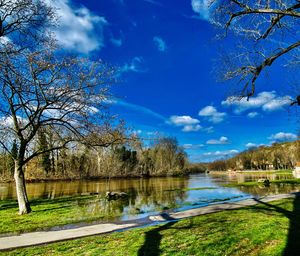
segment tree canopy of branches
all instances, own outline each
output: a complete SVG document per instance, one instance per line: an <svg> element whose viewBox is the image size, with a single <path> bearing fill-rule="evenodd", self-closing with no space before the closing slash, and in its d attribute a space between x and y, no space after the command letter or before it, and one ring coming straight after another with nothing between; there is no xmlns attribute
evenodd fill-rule
<svg viewBox="0 0 300 256"><path fill-rule="evenodd" d="M239 84L241 89L234 93L235 96L248 98L254 95L257 85L259 79L266 70L276 62L279 62L285 66L290 65L295 69L299 69L300 59L300 41L299 36L300 8L300 4L299 0L257 0L253 1L247 0L224 0L218 1L214 0L210 2L215 10L214 23L222 29L222 34L226 36L231 33L235 36L245 39L242 44L236 45L233 53L224 58L224 63L221 68L221 72L224 80L234 80ZM299 83L296 87L295 99L291 100L291 105L300 105L300 98Z"/></svg>
<svg viewBox="0 0 300 256"><path fill-rule="evenodd" d="M7 54L12 52L21 51L25 49L31 48L31 49L35 48L40 44L50 40L50 30L45 30L46 26L50 27L56 25L56 18L54 9L44 2L46 1L24 0L0 0L0 36L1 54Z"/></svg>
<svg viewBox="0 0 300 256"><path fill-rule="evenodd" d="M25 214L31 211L30 205L27 197L24 174L24 166L35 157L52 151L56 149L60 149L73 142L79 142L91 146L107 146L122 140L122 135L117 130L113 129L108 121L104 106L104 102L109 98L109 87L113 82L114 70L100 62L92 62L87 59L83 59L71 57L62 57L56 53L54 41L47 34L47 26L54 21L55 16L52 8L46 5L44 1L28 0L15 1L3 0L0 4L0 37L1 41L0 66L0 146L10 154L14 161L14 173L20 214ZM41 147L34 147L42 132L50 129L53 136L53 144ZM18 154L12 154L11 149L16 140Z"/></svg>

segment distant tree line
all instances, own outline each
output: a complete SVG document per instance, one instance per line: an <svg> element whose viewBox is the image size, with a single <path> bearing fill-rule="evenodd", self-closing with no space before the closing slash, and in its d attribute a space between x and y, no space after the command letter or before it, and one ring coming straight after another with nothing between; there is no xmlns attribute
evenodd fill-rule
<svg viewBox="0 0 300 256"><path fill-rule="evenodd" d="M300 161L300 140L294 142L276 143L272 144L272 146L262 146L249 149L229 159L223 160L218 160L208 164L208 169L213 170L219 171L236 170L272 170L289 169L293 169L296 163Z"/></svg>
<svg viewBox="0 0 300 256"><path fill-rule="evenodd" d="M107 146L109 147L94 147L77 143L70 144L67 148L63 148L51 151L46 150L52 147L56 142L53 134L49 131L42 130L38 135L33 147L46 152L33 159L25 166L26 180L51 179L71 179L101 177L109 178L118 177L140 177L182 175L200 170L194 166L189 167L187 156L182 147L179 146L176 138L167 137L155 139L151 146L143 146L141 140L137 138L133 138L130 143L123 143ZM11 155L15 154L18 150L19 145L14 141L11 147L11 154L4 151L0 153L0 177L4 180L13 180L14 168L14 162Z"/></svg>

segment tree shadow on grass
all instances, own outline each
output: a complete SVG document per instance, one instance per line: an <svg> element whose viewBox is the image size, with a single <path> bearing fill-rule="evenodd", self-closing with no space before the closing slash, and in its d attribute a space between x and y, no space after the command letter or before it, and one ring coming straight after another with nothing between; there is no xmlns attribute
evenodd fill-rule
<svg viewBox="0 0 300 256"><path fill-rule="evenodd" d="M282 214L289 219L289 227L286 246L282 254L284 256L289 256L300 255L300 195L299 193L295 193L295 197L293 203L293 210L289 211L275 205L274 205L255 199L258 203L262 204L268 207L268 210L272 210L272 209Z"/></svg>
<svg viewBox="0 0 300 256"><path fill-rule="evenodd" d="M144 243L140 248L138 251L137 255L140 256L159 256L161 253L160 246L163 236L161 233L161 231L169 229L177 229L175 230L184 229L188 229L192 227L193 225L193 220L194 219L190 218L190 222L188 226L182 227L172 228L172 226L178 221L175 219L171 218L168 214L164 213L160 214L160 216L164 218L167 222L166 224L158 226L159 227L149 230L151 231L145 232L145 239Z"/></svg>

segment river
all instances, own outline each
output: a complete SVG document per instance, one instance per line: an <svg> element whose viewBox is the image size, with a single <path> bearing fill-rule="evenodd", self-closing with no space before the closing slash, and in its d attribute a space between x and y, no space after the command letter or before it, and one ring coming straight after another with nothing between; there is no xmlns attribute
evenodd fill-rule
<svg viewBox="0 0 300 256"><path fill-rule="evenodd" d="M211 204L229 201L237 201L255 196L262 196L300 191L300 186L288 184L271 184L270 187L258 186L249 187L229 188L224 187L221 185L231 182L255 181L260 178L267 178L271 180L278 179L289 179L293 177L291 174L282 175L270 174L266 175L258 174L243 174L239 173L231 175L227 174L197 174L186 177L171 177L143 179L113 179L109 181L105 180L81 181L66 181L50 182L28 183L27 186L28 195L30 199L45 198L51 199L68 196L81 195L98 194L99 200L89 202L89 204L78 204L79 210L93 214L100 211L105 212L111 212L113 216L119 215L118 220L125 220L141 218L157 213L163 210L170 210L177 211L205 206ZM0 200L15 199L16 197L14 183L0 183ZM107 191L120 191L125 192L129 195L126 199L110 201L104 199L104 196Z"/></svg>

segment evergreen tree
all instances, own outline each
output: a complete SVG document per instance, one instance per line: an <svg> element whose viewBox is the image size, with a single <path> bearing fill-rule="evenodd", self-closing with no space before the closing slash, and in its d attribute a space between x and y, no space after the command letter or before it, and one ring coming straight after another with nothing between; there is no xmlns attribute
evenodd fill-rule
<svg viewBox="0 0 300 256"><path fill-rule="evenodd" d="M18 150L18 146L16 142L16 140L14 140L12 146L9 158L9 161L8 165L9 169L9 173L13 176L15 164L14 162L16 158L17 159Z"/></svg>
<svg viewBox="0 0 300 256"><path fill-rule="evenodd" d="M40 163L45 173L48 174L51 169L51 164L50 153L51 155L50 151L45 153L44 153L40 155ZM45 151L49 148L48 143L46 132L43 130L41 130L38 135L38 146L40 151Z"/></svg>

